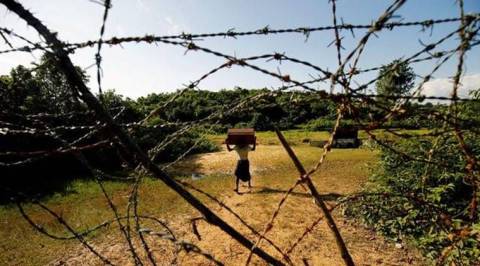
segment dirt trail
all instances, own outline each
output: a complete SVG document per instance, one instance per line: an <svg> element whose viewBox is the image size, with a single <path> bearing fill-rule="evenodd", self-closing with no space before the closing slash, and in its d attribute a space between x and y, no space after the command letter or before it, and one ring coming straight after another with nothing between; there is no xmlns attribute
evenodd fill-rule
<svg viewBox="0 0 480 266"><path fill-rule="evenodd" d="M383 238L373 232L346 220L339 212L334 212L334 216L356 264L361 265L419 265L420 261L417 255L403 248L396 248L394 244L385 242ZM266 236L280 246L284 251L293 244L312 223L322 215L305 192L301 189L296 189L294 195L290 196L287 203L282 209L274 224L273 228ZM225 203L235 209L237 213L260 232L264 230L265 226L270 219L273 209L283 194L274 189L267 188L268 184L264 184L261 179L249 193L247 188L242 188L247 193L240 195L233 194L225 199ZM310 265L344 265L338 253L334 238L325 222L321 221L299 244L290 255L295 265L303 265L304 258ZM196 242L202 249L210 251L218 259L225 262L229 265L244 265L249 253L249 251L218 229L207 225L198 227L203 240ZM228 222L238 228L242 228L241 223L233 216L223 210L219 213ZM277 257L282 257L266 241L262 241L260 246ZM185 257L184 265L198 265L199 257ZM247 229L240 230L251 239L258 240L256 236ZM336 196L336 190L325 194L325 198ZM258 260L254 259L252 265L265 265ZM324 182L317 182L318 187ZM263 199L259 198L260 193Z"/></svg>
<svg viewBox="0 0 480 266"><path fill-rule="evenodd" d="M294 171L280 146L264 146L251 156L252 170L254 178L253 189L241 187L242 195L234 194L233 186L225 189L231 190L221 199L258 231L263 231L279 201L289 186L295 182ZM395 247L394 243L388 243L381 237L359 225L344 219L339 210L334 212L334 217L354 260L357 265L422 265L419 255L403 247ZM288 249L300 236L321 214L306 191L298 187L288 199L277 218L273 228L266 236L284 250ZM198 229L202 240L195 239L188 221L193 215L186 217L178 217L177 222L171 226L179 232L182 238L192 242L227 265L244 265L250 252L220 230L203 222L198 222ZM290 254L295 265L344 265L338 253L334 238L325 222L321 221ZM340 195L345 195L356 191L365 180L365 176L353 176L347 171L345 175L333 174L333 170L354 168L363 163L346 160L325 165L320 176L314 177L314 181L327 202L333 205L335 199ZM231 171L235 161L234 153L219 152L190 158L185 162L183 170L188 170L186 165L196 164L196 171L206 174ZM117 238L113 237L95 244L98 249L116 262L122 265L132 265L126 248ZM210 204L219 215L249 238L256 242L257 237L228 212L214 204ZM99 263L87 251L80 249L70 257L61 261L68 265L82 265ZM200 255L182 254L177 262L181 265L213 265ZM171 250L161 248L166 245L150 238L159 249L155 251L155 256L160 259L162 265L168 265L171 261ZM265 240L259 245L275 257L282 257ZM281 167L276 165L275 170L259 167L281 162ZM255 255L251 265L265 265Z"/></svg>

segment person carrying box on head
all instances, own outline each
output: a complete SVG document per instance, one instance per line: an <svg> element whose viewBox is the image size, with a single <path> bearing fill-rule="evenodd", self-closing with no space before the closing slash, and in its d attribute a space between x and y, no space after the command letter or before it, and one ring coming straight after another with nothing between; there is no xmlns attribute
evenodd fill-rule
<svg viewBox="0 0 480 266"><path fill-rule="evenodd" d="M239 157L235 171L236 181L236 186L234 190L235 192L239 193L239 181L248 182L248 187L251 188L251 183L250 164L248 158L248 153L255 150L256 146L256 139L254 130L250 128L243 128L241 129L229 129L226 141L225 141L227 148L228 152L235 150ZM234 145L233 149L230 145Z"/></svg>

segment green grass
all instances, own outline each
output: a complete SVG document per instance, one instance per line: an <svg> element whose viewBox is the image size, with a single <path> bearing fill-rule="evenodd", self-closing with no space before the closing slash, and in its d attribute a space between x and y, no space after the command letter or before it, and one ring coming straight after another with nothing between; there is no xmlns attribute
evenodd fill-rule
<svg viewBox="0 0 480 266"><path fill-rule="evenodd" d="M15 205L0 206L0 265L44 265L68 252L72 248L78 245L78 240L59 241L51 239L35 231L23 218ZM78 231L82 231L108 220L114 217L97 183L86 180L78 180L71 183L68 194L56 194L41 201L58 213ZM149 178L144 178L140 188L139 212L164 219L190 211L188 204L160 181ZM36 223L40 224L53 234L62 235L71 235L59 225L53 217L32 204L25 204L25 210L33 218ZM105 181L106 190L121 213L125 213L131 185L128 183ZM195 181L197 187L207 190L214 195L219 196L230 181L221 176L211 176L207 179ZM88 237L88 239L105 236L107 234L117 233L117 226L103 229ZM206 200L204 196L199 195L199 199Z"/></svg>
<svg viewBox="0 0 480 266"><path fill-rule="evenodd" d="M0 248L2 251L0 257L0 264L5 265L38 265L47 264L57 254L61 254L74 245L77 241L57 241L47 238L33 230L22 217L14 205L10 205L0 207L0 222L1 226L0 235ZM102 217L106 216L106 210L104 202L101 198L99 188L93 181L74 181L69 188L69 192L66 195L56 194L44 200L44 203L63 216L66 220L70 221L72 226L78 230L83 230L95 224L103 221ZM50 232L56 234L65 234L65 231L58 224L54 218L33 205L29 204L25 204L25 210L34 220L37 224L41 224ZM126 185L112 182L106 182L106 187L109 192L116 191L122 191L126 189ZM118 203L118 197L114 200Z"/></svg>
<svg viewBox="0 0 480 266"><path fill-rule="evenodd" d="M313 132L315 131L293 130L289 130L287 131L282 131L282 132L291 145L296 145L301 144L303 141L308 139L313 140L323 140L328 139L329 133L325 131L319 131ZM262 145L278 145L280 144L276 135L275 131L263 131L259 132L256 132L257 142ZM226 134L218 134L214 135L208 135L207 137L211 140L217 144L221 145L226 138Z"/></svg>

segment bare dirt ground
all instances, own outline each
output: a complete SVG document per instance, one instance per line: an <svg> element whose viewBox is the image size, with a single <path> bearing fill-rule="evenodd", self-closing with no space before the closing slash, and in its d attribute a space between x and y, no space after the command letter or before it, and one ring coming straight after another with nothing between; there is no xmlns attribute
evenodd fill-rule
<svg viewBox="0 0 480 266"><path fill-rule="evenodd" d="M244 193L238 195L233 192L233 177L231 187L226 187L222 200L257 230L262 233L283 194L295 181L298 176L285 153L280 146L261 146L252 154L251 158L254 186L251 190L245 187L240 188ZM387 241L364 227L344 218L340 210L334 210L334 217L354 260L357 265L423 265L424 263L416 251ZM340 150L332 153L318 175L314 176L314 182L329 204L333 205L335 198L358 191L366 179L365 158L374 158L370 151L354 150ZM204 222L198 222L198 229L201 236L201 241L192 233L190 219L199 216L193 210L190 214L179 216L169 222L170 226L178 233L178 237L193 243L226 265L244 265L248 256L249 251L219 229ZM322 215L306 191L298 187L288 199L267 236L284 250L288 249L316 219ZM334 238L325 222L321 221L289 255L295 265L344 265L338 252ZM217 173L230 173L235 163L235 153L221 152L194 156L181 163L177 168L187 173L194 172L209 175ZM108 235L91 241L99 251L118 265L134 265L129 252L120 236ZM101 265L100 261L84 248L80 246L68 256L54 261L53 265ZM172 244L149 236L148 240L160 265L172 265L173 256ZM214 203L209 203L219 215L249 238L255 242L257 237L240 223L235 217ZM181 252L175 263L182 265L214 265L210 261L197 254ZM296 148L302 160L311 164L322 150L305 146ZM259 246L278 258L282 257L267 243L263 240ZM266 265L254 255L252 265Z"/></svg>

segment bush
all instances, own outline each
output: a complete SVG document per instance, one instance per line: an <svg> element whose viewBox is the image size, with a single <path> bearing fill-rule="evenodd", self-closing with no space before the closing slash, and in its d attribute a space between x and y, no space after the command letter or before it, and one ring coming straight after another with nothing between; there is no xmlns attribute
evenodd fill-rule
<svg viewBox="0 0 480 266"><path fill-rule="evenodd" d="M38 158L32 162L10 166L5 166L1 164L25 160L28 156L12 155L0 155L0 189L2 188L0 195L0 203L9 202L12 196L16 196L17 192L31 196L44 196L56 192L66 192L71 181L78 179L92 178L90 173L73 154L60 154ZM172 139L171 143L161 149L156 157L155 162L159 163L171 161L184 154L190 154L215 151L219 148L203 136L201 131L191 131ZM36 135L26 134L4 135L0 134L0 151L30 151L55 150L62 146L62 143L47 135ZM122 159L132 163L134 159L129 157L123 150L120 145L106 145L83 151L85 157L93 167L108 173L117 172L122 169ZM138 142L140 146L145 152L154 147L168 136L180 128L176 127L137 127L132 129L132 135ZM76 144L80 146L92 144L105 139L108 134L104 129ZM68 142L76 140L88 131L84 130L71 131L67 130L58 134ZM82 117L75 117L75 122L89 125L94 123ZM151 126L163 122L157 119L152 119ZM52 125L56 125L57 121L51 120ZM7 193L2 189L8 189ZM195 147L189 150L194 144Z"/></svg>
<svg viewBox="0 0 480 266"><path fill-rule="evenodd" d="M229 128L233 127L232 126L228 124L224 125L219 124L215 124L213 125L207 125L203 127L203 131L204 131L208 134L226 134Z"/></svg>
<svg viewBox="0 0 480 266"><path fill-rule="evenodd" d="M219 147L198 132L194 131L186 134L177 138L171 143L164 148L159 154L156 161L159 162L173 161L184 154L188 155L200 153L219 151ZM189 149L193 146L194 146L190 151Z"/></svg>
<svg viewBox="0 0 480 266"><path fill-rule="evenodd" d="M457 265L474 265L480 256L480 222L477 214L480 210L477 205L473 210L474 218L471 217L471 208L472 197L479 199L479 195L473 195L473 188L471 184L465 181L465 158L456 140L452 135L441 139L432 156L432 162L442 162L434 165L420 160L414 161L408 159L403 155L382 147L380 165L371 177L370 184L363 195L351 204L346 205L345 214L354 217L390 238L396 241L412 240L431 259L438 259L443 253L448 264L453 263ZM414 158L428 158L425 153L432 149L435 142L434 138L423 140L401 140L391 144L397 149L405 152ZM466 140L474 154L480 154L480 144L474 135L467 135Z"/></svg>
<svg viewBox="0 0 480 266"><path fill-rule="evenodd" d="M154 155L154 161L158 163L172 161L187 152L187 155L198 153L217 151L219 148L212 142L202 135L203 132L199 130L191 130L183 134L175 136L171 139L171 134L175 132L180 128L176 127L166 127L162 128L150 127L144 127L136 129L133 136L143 150L146 151L150 150L159 144L165 141L164 145L159 150L149 155ZM189 150L194 145L196 146L190 150Z"/></svg>

